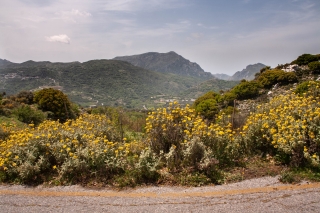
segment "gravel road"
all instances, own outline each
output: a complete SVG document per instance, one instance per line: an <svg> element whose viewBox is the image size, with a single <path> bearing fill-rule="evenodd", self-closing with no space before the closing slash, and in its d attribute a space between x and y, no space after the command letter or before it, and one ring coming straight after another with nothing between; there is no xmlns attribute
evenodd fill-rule
<svg viewBox="0 0 320 213"><path fill-rule="evenodd" d="M221 186L191 187L171 187L167 186L151 187L138 187L134 189L130 189L118 191L107 188L96 190L75 186L56 187L48 188L42 186L36 187L29 187L18 185L9 186L5 185L0 185L0 212L119 212L159 212L163 213L168 212L291 212L320 212L320 183L312 183L304 182L294 185L280 183L277 177L264 177Z"/></svg>

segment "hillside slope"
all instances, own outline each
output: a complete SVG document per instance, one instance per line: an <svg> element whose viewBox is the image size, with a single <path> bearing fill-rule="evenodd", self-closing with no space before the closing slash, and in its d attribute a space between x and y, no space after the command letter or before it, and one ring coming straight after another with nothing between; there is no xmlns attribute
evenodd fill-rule
<svg viewBox="0 0 320 213"><path fill-rule="evenodd" d="M88 105L93 104L120 105L128 107L141 107L143 103L148 103L151 96L162 95L175 95L201 82L199 78L175 75L170 73L166 74L148 70L134 66L127 62L115 60L93 60L82 63L78 62L64 63L39 62L29 61L19 64L10 64L0 69L0 90L5 91L8 95L17 93L23 90L34 90L48 86L62 89L74 101L81 104Z"/></svg>
<svg viewBox="0 0 320 213"><path fill-rule="evenodd" d="M151 52L138 55L128 56L118 56L113 59L118 60L126 61L136 66L155 71L163 73L171 73L180 75L185 76L191 76L200 78L204 79L213 78L214 76L210 73L205 71L196 63L191 62L176 53L172 51L167 53L163 53Z"/></svg>

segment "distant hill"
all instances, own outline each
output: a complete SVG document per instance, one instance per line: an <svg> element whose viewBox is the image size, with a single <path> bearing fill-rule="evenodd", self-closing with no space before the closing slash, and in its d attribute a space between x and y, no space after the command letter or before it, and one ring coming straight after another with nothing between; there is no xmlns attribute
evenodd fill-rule
<svg viewBox="0 0 320 213"><path fill-rule="evenodd" d="M114 60L119 60L126 61L136 66L155 71L163 73L171 73L176 74L182 76L191 76L200 78L204 79L213 78L214 76L210 73L203 70L197 63L191 62L176 53L172 51L167 53L163 53L151 52L138 55L126 56L119 56L114 58Z"/></svg>
<svg viewBox="0 0 320 213"><path fill-rule="evenodd" d="M217 78L223 80L228 80L232 77L226 74L212 74Z"/></svg>
<svg viewBox="0 0 320 213"><path fill-rule="evenodd" d="M205 81L184 91L180 94L181 97L192 98L196 99L197 98L202 95L208 92L209 91L213 91L218 93L222 90L227 90L232 88L238 84L239 84L239 81L229 81L218 79L211 79L206 81Z"/></svg>
<svg viewBox="0 0 320 213"><path fill-rule="evenodd" d="M11 64L13 64L13 63L9 61L4 59L0 59L0 68L5 67Z"/></svg>
<svg viewBox="0 0 320 213"><path fill-rule="evenodd" d="M253 80L255 78L255 74L259 72L262 68L266 67L267 66L261 63L256 63L258 64L249 65L244 69L241 71L236 72L229 80L235 80L239 81L243 79L249 80Z"/></svg>
<svg viewBox="0 0 320 213"><path fill-rule="evenodd" d="M261 63L256 63L258 64L249 65L244 69L241 71L236 72L234 75L230 76L226 74L213 74L216 78L224 80L239 81L243 79L249 80L253 80L255 78L255 74L259 72L262 68L266 67L267 66Z"/></svg>
<svg viewBox="0 0 320 213"><path fill-rule="evenodd" d="M179 75L170 73L162 73L141 68L124 61L116 60L94 60L86 62L54 63L46 61L42 62L28 61L21 63L11 63L3 62L7 64L0 68L0 92L5 91L7 95L12 95L24 90L35 90L47 87L53 87L61 90L69 96L72 101L84 106L95 105L123 106L129 108L142 108L143 105L150 106L155 106L156 101L162 97L168 98L173 97L183 99L179 94L199 84L205 80L200 77ZM229 86L223 84L221 80L215 79L214 86L218 90L222 90Z"/></svg>

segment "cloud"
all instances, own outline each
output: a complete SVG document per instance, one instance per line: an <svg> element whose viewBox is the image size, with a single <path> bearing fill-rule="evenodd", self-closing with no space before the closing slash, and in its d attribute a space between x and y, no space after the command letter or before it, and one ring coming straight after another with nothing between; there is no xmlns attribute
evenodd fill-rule
<svg viewBox="0 0 320 213"><path fill-rule="evenodd" d="M78 16L87 17L91 16L91 14L85 11L81 11L76 9L72 9L70 13L73 15Z"/></svg>
<svg viewBox="0 0 320 213"><path fill-rule="evenodd" d="M77 9L73 9L69 11L62 11L55 13L58 17L55 19L62 19L68 21L70 21L76 23L76 19L74 18L84 18L91 17L92 15L91 13L84 11L82 11Z"/></svg>
<svg viewBox="0 0 320 213"><path fill-rule="evenodd" d="M116 11L127 12L143 10L148 7L148 10L153 10L153 9L157 10L165 8L166 9L170 9L182 7L183 7L190 4L183 1L177 0L153 0L149 1L135 0L106 0L104 3L104 9L107 11Z"/></svg>
<svg viewBox="0 0 320 213"><path fill-rule="evenodd" d="M59 42L63 43L70 44L70 39L67 35L63 34L59 34L61 35L55 35L48 37L46 37L46 40L50 42Z"/></svg>

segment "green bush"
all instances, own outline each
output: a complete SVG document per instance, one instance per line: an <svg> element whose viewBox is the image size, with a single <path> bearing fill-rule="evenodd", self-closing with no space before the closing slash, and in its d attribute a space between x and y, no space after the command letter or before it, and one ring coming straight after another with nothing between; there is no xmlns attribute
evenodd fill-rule
<svg viewBox="0 0 320 213"><path fill-rule="evenodd" d="M230 91L235 94L237 99L241 100L253 98L259 95L259 88L260 88L259 84L255 81L243 81L235 87Z"/></svg>
<svg viewBox="0 0 320 213"><path fill-rule="evenodd" d="M206 99L198 104L195 109L201 115L205 118L211 120L213 120L215 116L219 111L219 108L217 104L216 100L212 99Z"/></svg>
<svg viewBox="0 0 320 213"><path fill-rule="evenodd" d="M313 61L315 62L310 62L308 65L309 69L314 73L320 73L320 62L318 61Z"/></svg>
<svg viewBox="0 0 320 213"><path fill-rule="evenodd" d="M234 106L234 100L237 99L237 95L233 92L231 91L229 91L225 93L222 98L223 102L224 105L227 106Z"/></svg>
<svg viewBox="0 0 320 213"><path fill-rule="evenodd" d="M197 112L205 118L211 120L213 120L215 116L219 111L220 107L219 108L219 104L222 100L222 99L221 95L212 91L210 91L205 94L196 99L196 100L193 105L196 111Z"/></svg>
<svg viewBox="0 0 320 213"><path fill-rule="evenodd" d="M296 89L295 88L295 93L300 95L301 96L309 90L309 86L310 82L308 81L306 81L298 85Z"/></svg>
<svg viewBox="0 0 320 213"><path fill-rule="evenodd" d="M35 93L34 97L34 101L38 104L41 110L50 112L52 112L48 114L48 118L55 120L60 120L60 122L64 122L68 119L72 119L76 118L76 114L75 113L72 109L72 104L69 100L67 96L62 92L61 91L50 88L46 89L44 89L39 91Z"/></svg>
<svg viewBox="0 0 320 213"><path fill-rule="evenodd" d="M270 88L277 83L284 85L297 82L298 79L295 73L293 72L286 72L282 70L272 69L274 70L268 70L262 73L257 79L257 80L261 85L263 87L268 89Z"/></svg>
<svg viewBox="0 0 320 213"><path fill-rule="evenodd" d="M23 105L20 106L16 108L12 111L13 116L17 117L18 120L24 123L30 124L32 123L36 125L40 124L42 122L46 119L46 116L42 111L35 109L28 105L23 104Z"/></svg>
<svg viewBox="0 0 320 213"><path fill-rule="evenodd" d="M221 96L221 95L215 92L211 91L208 92L196 99L193 105L195 107L203 101L208 99L212 99L216 101L216 102L220 102L222 97Z"/></svg>
<svg viewBox="0 0 320 213"><path fill-rule="evenodd" d="M307 65L311 62L318 61L319 59L320 58L316 55L306 54L304 54L300 56L294 61L300 66L303 65Z"/></svg>

